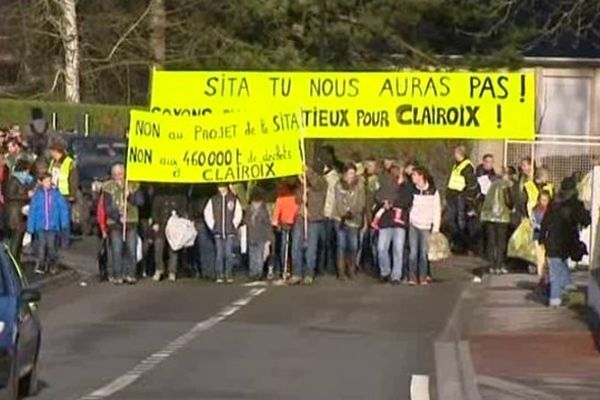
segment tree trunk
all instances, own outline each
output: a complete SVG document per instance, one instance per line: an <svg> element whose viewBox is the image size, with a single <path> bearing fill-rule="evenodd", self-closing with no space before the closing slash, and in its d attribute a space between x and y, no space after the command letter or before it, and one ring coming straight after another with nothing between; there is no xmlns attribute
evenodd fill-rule
<svg viewBox="0 0 600 400"><path fill-rule="evenodd" d="M80 103L80 55L78 29L77 21L76 0L57 0L61 10L61 35L64 49L65 77L65 101L73 103Z"/></svg>
<svg viewBox="0 0 600 400"><path fill-rule="evenodd" d="M32 78L31 69L29 63L31 59L31 49L30 42L29 31L27 23L26 8L25 0L19 0L19 14L21 33L22 37L21 56L21 81L23 82L30 83Z"/></svg>
<svg viewBox="0 0 600 400"><path fill-rule="evenodd" d="M151 0L150 21L150 46L154 63L157 68L161 68L164 66L166 54L166 19L165 0Z"/></svg>

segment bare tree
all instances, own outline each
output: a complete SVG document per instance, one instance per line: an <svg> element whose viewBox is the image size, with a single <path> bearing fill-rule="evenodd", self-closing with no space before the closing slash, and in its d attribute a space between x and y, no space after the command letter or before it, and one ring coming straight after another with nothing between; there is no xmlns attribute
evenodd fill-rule
<svg viewBox="0 0 600 400"><path fill-rule="evenodd" d="M64 67L65 89L65 99L67 102L80 103L80 58L79 39L77 19L76 0L54 0L58 6L61 13L58 22L58 26L64 50Z"/></svg>
<svg viewBox="0 0 600 400"><path fill-rule="evenodd" d="M160 68L165 64L166 48L166 13L164 0L151 0L150 19L150 49L152 53L152 57L156 67Z"/></svg>

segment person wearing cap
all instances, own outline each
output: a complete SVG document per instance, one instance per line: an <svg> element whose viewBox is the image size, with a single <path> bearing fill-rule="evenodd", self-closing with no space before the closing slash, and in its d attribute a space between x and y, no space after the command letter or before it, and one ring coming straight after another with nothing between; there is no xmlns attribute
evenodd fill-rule
<svg viewBox="0 0 600 400"><path fill-rule="evenodd" d="M571 273L567 263L569 258L579 262L585 253L579 238L579 228L589 226L591 222L590 212L586 210L583 203L577 198L576 181L573 177L568 177L562 181L560 190L542 220L539 238L540 244L544 246L550 269L550 293L549 306L560 307L563 301L563 297L566 293L566 289L571 283Z"/></svg>
<svg viewBox="0 0 600 400"><path fill-rule="evenodd" d="M447 187L446 196L447 207L446 212L446 224L449 230L451 236L453 247L456 252L462 252L468 250L470 246L468 238L468 213L473 212L475 200L479 192L473 164L468 158L465 146L459 145L454 148L454 164L451 170L450 176Z"/></svg>
<svg viewBox="0 0 600 400"><path fill-rule="evenodd" d="M44 118L43 110L37 107L31 109L31 119L27 128L26 135L25 137L31 151L38 157L43 157L48 147L49 135L50 127L48 123Z"/></svg>

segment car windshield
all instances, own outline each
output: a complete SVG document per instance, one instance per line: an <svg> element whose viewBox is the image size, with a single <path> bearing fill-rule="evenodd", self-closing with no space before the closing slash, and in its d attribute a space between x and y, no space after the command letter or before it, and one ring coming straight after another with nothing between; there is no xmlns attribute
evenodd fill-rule
<svg viewBox="0 0 600 400"><path fill-rule="evenodd" d="M119 160L124 158L126 145L124 142L116 140L113 141L109 140L101 140L81 139L73 142L72 149L73 154L79 159L102 159Z"/></svg>

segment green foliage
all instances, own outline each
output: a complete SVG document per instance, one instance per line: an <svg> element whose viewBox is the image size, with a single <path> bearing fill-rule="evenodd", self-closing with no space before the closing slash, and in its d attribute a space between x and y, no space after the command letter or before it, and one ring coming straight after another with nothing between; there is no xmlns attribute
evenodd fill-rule
<svg viewBox="0 0 600 400"><path fill-rule="evenodd" d="M31 109L35 107L41 108L44 112L45 117L48 121L53 112L58 113L58 131L70 131L75 129L82 118L84 113L88 113L90 117L90 134L122 135L128 125L130 107L120 106L112 106L93 104L80 104L76 105L67 103L34 101L18 101L14 100L0 99L0 121L7 123L12 123L24 126L29 122L30 118Z"/></svg>

